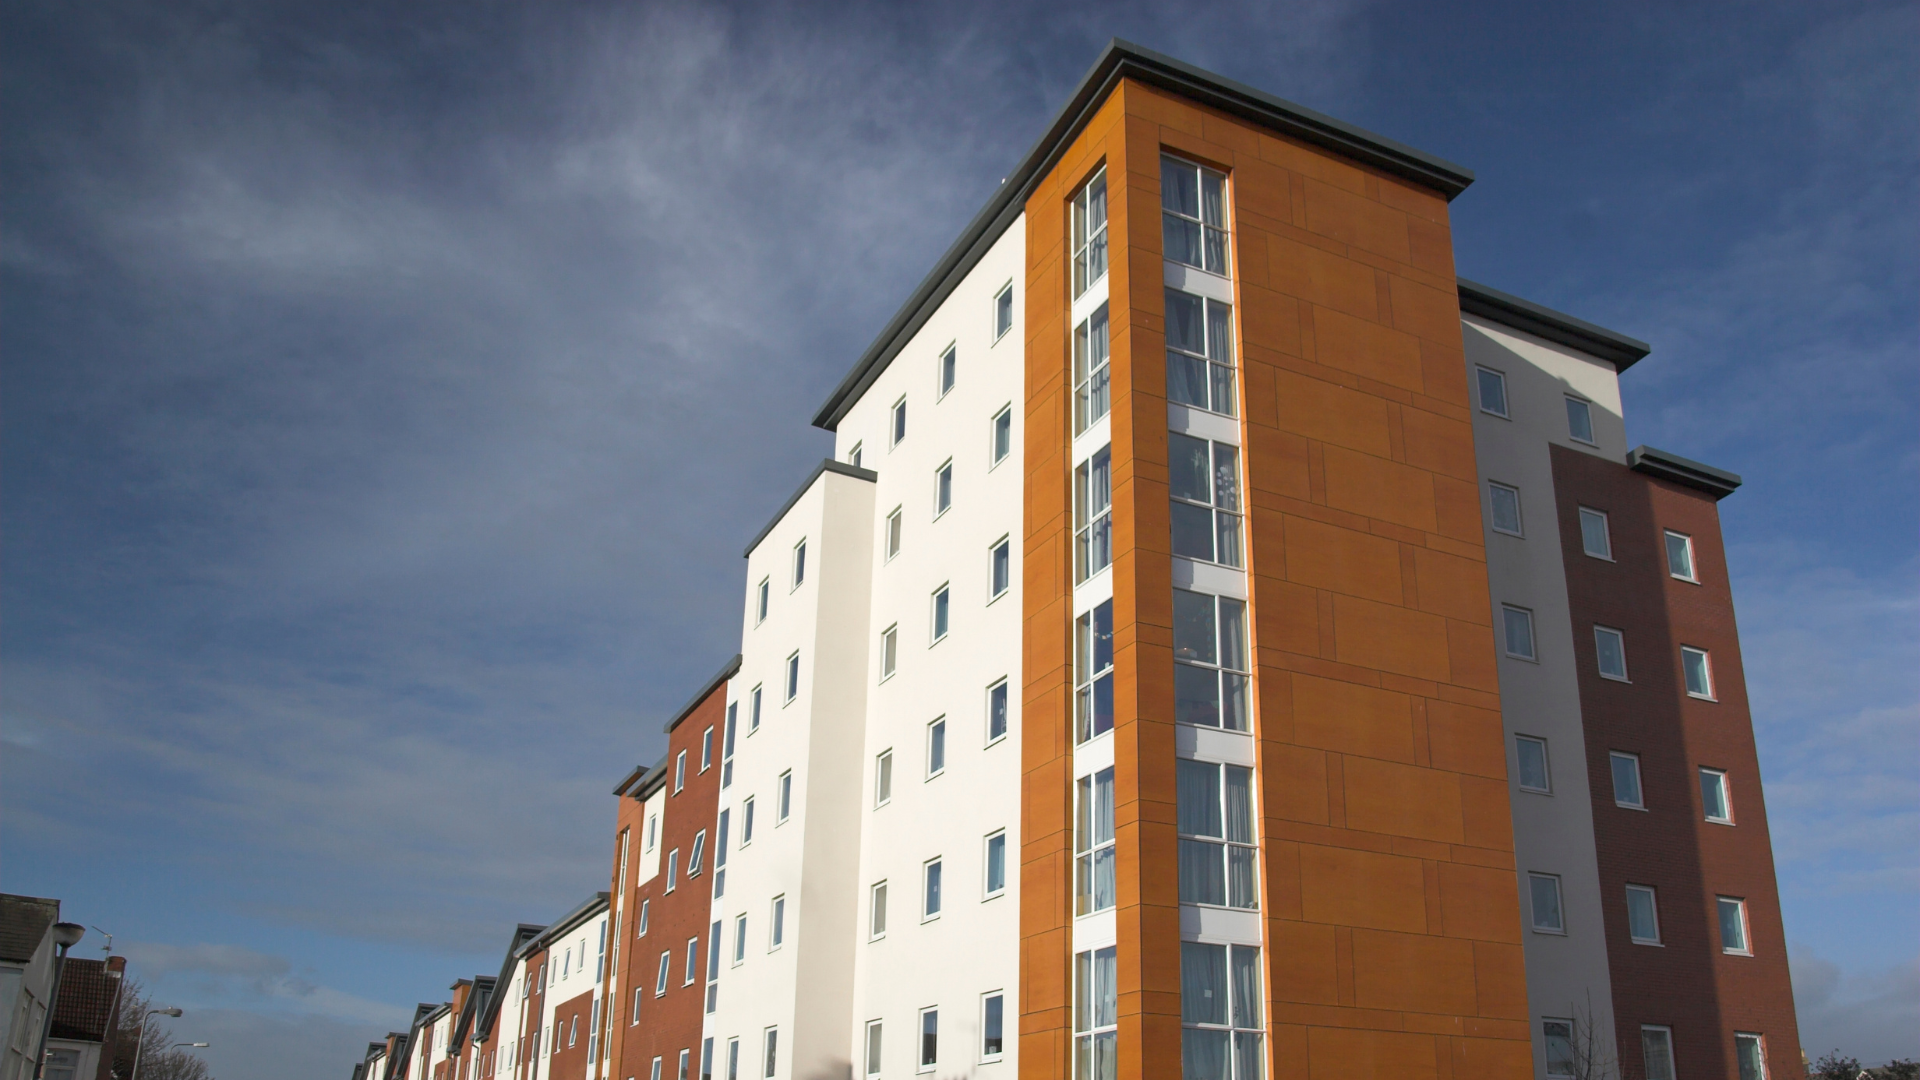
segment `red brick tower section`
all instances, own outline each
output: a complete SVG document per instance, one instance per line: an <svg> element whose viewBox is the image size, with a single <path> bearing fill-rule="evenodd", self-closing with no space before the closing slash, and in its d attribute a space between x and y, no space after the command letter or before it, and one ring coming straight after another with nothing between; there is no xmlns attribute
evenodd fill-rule
<svg viewBox="0 0 1920 1080"><path fill-rule="evenodd" d="M1716 501L1737 487L1738 478L1641 447L1630 455L1633 467L1556 445L1551 450L1579 677L1622 1080L1644 1080L1643 1027L1670 1028L1676 1076L1739 1078L1739 1036L1760 1036L1771 1075L1787 1075L1801 1059L1773 861ZM1653 889L1659 944L1637 943L1630 924L1628 886ZM1644 811L1615 803L1614 753L1638 756ZM1581 507L1607 514L1613 559L1592 558L1581 547ZM1625 681L1600 674L1595 627L1620 631L1625 643ZM1711 679L1706 694L1688 692L1682 649L1704 650ZM1729 813L1710 821L1702 771L1724 775ZM1722 899L1744 901L1745 946L1722 929ZM1668 533L1690 540L1692 581L1669 562Z"/></svg>
<svg viewBox="0 0 1920 1080"><path fill-rule="evenodd" d="M521 1028L517 1035L517 1059L513 1075L518 1080L531 1080L538 1057L550 1049L543 1035L544 1019L547 1015L545 992L546 968L549 958L543 939L542 947L529 953L524 960L529 994L521 1011Z"/></svg>
<svg viewBox="0 0 1920 1080"><path fill-rule="evenodd" d="M727 683L740 664L737 655L667 723L668 754L650 770L636 770L614 793L619 796L618 821L612 871L616 897L623 891L615 935L619 941L608 989L608 1043L613 1077L649 1077L653 1058L661 1058L663 1080L676 1078L680 1052L689 1053L689 1076L698 1076L711 946L709 920L721 845L717 824L727 704ZM649 802L661 805L649 848ZM662 953L667 955L667 978L664 993L658 989ZM689 943L694 943L694 980L686 981ZM714 1072L724 1073L723 1062L714 1061ZM652 876L637 883L650 865ZM690 864L698 848L698 867Z"/></svg>

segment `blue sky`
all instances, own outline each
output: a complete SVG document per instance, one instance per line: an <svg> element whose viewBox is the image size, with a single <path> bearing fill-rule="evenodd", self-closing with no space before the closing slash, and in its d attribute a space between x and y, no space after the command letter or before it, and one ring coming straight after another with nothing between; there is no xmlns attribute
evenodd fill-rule
<svg viewBox="0 0 1920 1080"><path fill-rule="evenodd" d="M1920 10L1910 3L1647 5L1310 3L951 5L919 12L875 5L59 4L22 0L0 12L0 583L0 889L63 897L68 915L108 929L225 1078L341 1076L362 1047L462 976L494 970L513 923L557 917L606 881L614 782L662 749L659 720L736 648L741 547L829 445L807 418L1032 140L1110 36L1123 36L1469 166L1480 178L1453 206L1460 273L1652 342L1655 351L1623 380L1631 438L1743 473L1748 483L1722 504L1805 1041L1870 1057L1920 1056L1920 319Z"/></svg>

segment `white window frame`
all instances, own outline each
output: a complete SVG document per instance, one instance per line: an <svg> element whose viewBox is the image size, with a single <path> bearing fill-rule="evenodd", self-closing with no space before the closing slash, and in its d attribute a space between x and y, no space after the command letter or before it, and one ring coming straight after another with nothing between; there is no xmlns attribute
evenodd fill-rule
<svg viewBox="0 0 1920 1080"><path fill-rule="evenodd" d="M1205 557L1176 550L1172 552L1179 557L1244 571L1246 561L1244 525L1246 511L1241 448L1235 444L1177 432L1169 432L1169 458L1174 454L1173 445L1176 439L1187 439L1204 447L1207 461L1207 488L1205 501L1169 489L1170 516L1182 506L1207 513L1210 555ZM1222 457L1229 459L1231 474L1231 491L1223 491L1220 479L1223 473ZM1223 541L1231 537L1231 552Z"/></svg>
<svg viewBox="0 0 1920 1080"><path fill-rule="evenodd" d="M906 438L907 398L903 395L890 407L888 415L888 428L889 450L899 445Z"/></svg>
<svg viewBox="0 0 1920 1080"><path fill-rule="evenodd" d="M636 938L646 936L648 932L650 919L650 897L641 900L641 909L639 918L637 922Z"/></svg>
<svg viewBox="0 0 1920 1080"><path fill-rule="evenodd" d="M1111 327L1108 303L1102 303L1076 325L1072 340L1074 433L1077 437L1111 412Z"/></svg>
<svg viewBox="0 0 1920 1080"><path fill-rule="evenodd" d="M878 666L880 671L880 682L884 683L896 674L898 663L898 627L897 623L883 630L880 637L880 661Z"/></svg>
<svg viewBox="0 0 1920 1080"><path fill-rule="evenodd" d="M993 414L989 423L989 472L994 469L1011 456L1013 444L1011 403L1009 403ZM1000 436L1003 425L1006 432L1006 448L1002 450Z"/></svg>
<svg viewBox="0 0 1920 1080"><path fill-rule="evenodd" d="M1762 1033L1735 1031L1735 1064L1737 1073L1740 1066L1739 1058L1742 1042L1751 1042L1758 1050L1759 1080L1768 1080L1770 1069L1767 1062L1765 1038Z"/></svg>
<svg viewBox="0 0 1920 1080"><path fill-rule="evenodd" d="M763 1031L763 1080L771 1080L777 1073L778 1026L768 1026Z"/></svg>
<svg viewBox="0 0 1920 1080"><path fill-rule="evenodd" d="M865 1077L879 1077L882 1071L884 1040L884 1025L881 1019L868 1020L865 1026L865 1037L862 1045L864 1059Z"/></svg>
<svg viewBox="0 0 1920 1080"><path fill-rule="evenodd" d="M789 769L779 774L776 783L776 827L785 823L791 816L792 783L793 771Z"/></svg>
<svg viewBox="0 0 1920 1080"><path fill-rule="evenodd" d="M985 730L986 738L983 745L990 747L1006 739L1011 731L1011 697L1009 680L1003 677L988 685L985 694ZM997 692L1003 701L1003 729L996 735L993 729L994 721L994 698Z"/></svg>
<svg viewBox="0 0 1920 1080"><path fill-rule="evenodd" d="M979 1020L981 1037L979 1062L983 1064L1001 1061L1004 1057L1009 1024L1006 1006L1006 995L1004 989L996 989L980 994ZM997 1051L988 1050L986 1042L988 1030L988 1001L999 999L1001 1006L1000 1025L1000 1035L1001 1049Z"/></svg>
<svg viewBox="0 0 1920 1080"><path fill-rule="evenodd" d="M712 764L712 757L714 728L710 726L703 731L701 748L702 752L700 762L699 771L703 773L709 770Z"/></svg>
<svg viewBox="0 0 1920 1080"><path fill-rule="evenodd" d="M1006 866L1007 852L1006 844L1007 830L1003 827L984 835L982 843L982 901L991 900L1006 894L1008 875ZM992 886L993 859L992 854L994 842L997 838L1000 842L1000 873L1001 881L998 889Z"/></svg>
<svg viewBox="0 0 1920 1080"><path fill-rule="evenodd" d="M1511 421L1510 410L1511 404L1504 372L1476 363L1474 388L1475 404L1480 413ZM1488 407L1483 391L1483 381L1481 377L1483 373L1491 376L1499 383L1501 402L1499 411Z"/></svg>
<svg viewBox="0 0 1920 1080"><path fill-rule="evenodd" d="M1076 191L1070 202L1070 233L1071 275L1070 288L1076 300L1108 273L1110 251L1108 247L1110 210L1105 167L1102 163ZM1096 186L1100 193L1097 203L1099 210L1098 225L1092 225L1091 220L1096 202L1093 196ZM1098 273L1091 271L1097 257Z"/></svg>
<svg viewBox="0 0 1920 1080"><path fill-rule="evenodd" d="M1581 505L1577 510L1583 554L1588 557L1610 562L1616 561L1612 551L1609 514L1605 511ZM1589 521L1597 521L1600 533L1600 538L1605 548L1604 552L1596 553L1588 544L1588 525Z"/></svg>
<svg viewBox="0 0 1920 1080"><path fill-rule="evenodd" d="M795 591L805 583L806 577L806 564L807 538L803 537L791 548L790 563L790 592Z"/></svg>
<svg viewBox="0 0 1920 1080"><path fill-rule="evenodd" d="M1716 895L1716 925L1720 933L1721 952L1726 955L1750 957L1754 955L1748 904L1745 898ZM1724 931L1724 908L1728 905L1732 905L1736 908L1742 940L1741 948L1731 948L1726 945Z"/></svg>
<svg viewBox="0 0 1920 1080"><path fill-rule="evenodd" d="M1641 811L1647 811L1645 799L1644 778L1640 755L1623 751L1609 751L1609 776L1614 798L1614 803L1617 807ZM1623 800L1619 791L1618 766L1622 762L1630 764L1638 801L1632 802Z"/></svg>
<svg viewBox="0 0 1920 1080"><path fill-rule="evenodd" d="M1709 813L1706 803L1704 782L1702 786L1702 806L1704 820L1711 823L1731 826L1735 824L1729 780L1726 770L1703 766L1697 769L1702 779L1710 775L1717 778L1721 804L1724 810L1723 816L1716 817Z"/></svg>
<svg viewBox="0 0 1920 1080"><path fill-rule="evenodd" d="M916 1013L915 1041L915 1074L925 1074L934 1072L937 1068L939 1033L939 1006L923 1007ZM932 1017L934 1044L934 1052L930 1061L926 1051L927 1022Z"/></svg>
<svg viewBox="0 0 1920 1080"><path fill-rule="evenodd" d="M921 912L920 922L924 923L940 919L944 911L944 876L943 857L936 856L923 862L920 877L922 889Z"/></svg>
<svg viewBox="0 0 1920 1080"><path fill-rule="evenodd" d="M1011 552L1010 535L1004 535L988 547L988 561L989 605L1010 593L1013 569ZM996 590L994 586L994 576L998 568L997 563L1004 557L1005 564L1005 579Z"/></svg>
<svg viewBox="0 0 1920 1080"><path fill-rule="evenodd" d="M1593 628L1596 652L1596 670L1600 677L1613 681L1630 683L1630 668L1627 661L1624 637L1624 631L1616 628L1595 624ZM1600 642L1603 635L1611 634L1618 641L1621 667L1621 672L1617 674L1607 672L1602 663Z"/></svg>
<svg viewBox="0 0 1920 1080"><path fill-rule="evenodd" d="M1014 283L1010 280L993 294L990 310L990 329L992 342L997 345L1000 340L1010 332L1017 319L1012 297ZM1007 301L1007 317L1005 326L1000 326L999 313L1003 296Z"/></svg>
<svg viewBox="0 0 1920 1080"><path fill-rule="evenodd" d="M1717 701L1714 685L1710 651L1704 648L1682 645L1680 650L1683 680L1686 696L1697 700ZM1692 688L1688 662L1692 656L1697 656L1705 684L1705 692L1697 692Z"/></svg>
<svg viewBox="0 0 1920 1080"><path fill-rule="evenodd" d="M1530 930L1535 933L1563 936L1567 935L1564 895L1561 876L1557 874L1528 871L1528 922ZM1555 913L1558 918L1558 925L1543 924L1540 919L1535 890L1535 882L1546 882L1551 884L1555 901Z"/></svg>
<svg viewBox="0 0 1920 1080"><path fill-rule="evenodd" d="M923 780L932 780L944 774L946 770L947 749L946 728L946 718L944 714L927 723L923 757Z"/></svg>
<svg viewBox="0 0 1920 1080"><path fill-rule="evenodd" d="M670 893L676 891L678 887L678 860L679 848L670 849L667 859L667 865L663 892Z"/></svg>
<svg viewBox="0 0 1920 1080"><path fill-rule="evenodd" d="M753 830L755 797L750 795L742 801L742 822L740 847L744 848L751 845L753 837Z"/></svg>
<svg viewBox="0 0 1920 1080"><path fill-rule="evenodd" d="M1488 527L1494 532L1515 537L1524 538L1524 513L1521 492L1517 486L1496 481L1489 480ZM1508 493L1512 496L1516 528L1509 530L1498 525L1495 510L1495 491Z"/></svg>
<svg viewBox="0 0 1920 1080"><path fill-rule="evenodd" d="M1624 894L1628 897L1627 906L1629 937L1632 944L1656 947L1664 947L1658 903L1658 891L1656 887L1629 883L1624 886ZM1632 907L1631 897L1637 894L1647 897L1647 909L1651 915L1653 923L1653 937L1647 937L1636 933L1633 928Z"/></svg>
<svg viewBox="0 0 1920 1080"><path fill-rule="evenodd" d="M795 650L787 659L784 666L783 689L784 696L783 707L791 704L798 698L800 666L800 650Z"/></svg>
<svg viewBox="0 0 1920 1080"><path fill-rule="evenodd" d="M1560 1017L1541 1017L1541 1032L1543 1048L1549 1046L1551 1037L1548 1032L1549 1025L1559 1025L1564 1029L1569 1059L1572 1057L1575 1023L1573 1019ZM1543 1075L1551 1080L1573 1080L1576 1074L1572 1072L1552 1072L1553 1062L1550 1049L1543 1056ZM1573 1067L1573 1062L1568 1060L1568 1067Z"/></svg>
<svg viewBox="0 0 1920 1080"><path fill-rule="evenodd" d="M1217 276L1230 278L1234 264L1229 177L1224 172L1162 150L1161 157L1163 240L1164 245L1166 219L1170 216L1183 223L1189 223L1200 228L1202 264L1206 262L1207 232L1220 233L1222 265L1217 269L1179 259L1171 251L1162 251L1166 261ZM1192 172L1196 180L1197 218L1168 202L1166 178L1171 167ZM1221 219L1217 224L1206 221L1206 181L1210 177L1219 182Z"/></svg>
<svg viewBox="0 0 1920 1080"><path fill-rule="evenodd" d="M934 496L932 520L938 520L951 510L953 502L953 474L954 462L952 458L948 458L934 470Z"/></svg>
<svg viewBox="0 0 1920 1080"><path fill-rule="evenodd" d="M670 978L671 960L671 950L663 950L660 955L655 984L655 994L656 998L663 996L667 991Z"/></svg>
<svg viewBox="0 0 1920 1080"><path fill-rule="evenodd" d="M1693 584L1700 584L1696 551L1692 536L1672 529L1664 529L1663 534L1663 553L1665 557L1669 578ZM1689 574L1684 576L1673 571L1671 553L1669 545L1672 539L1678 539L1682 541L1686 550Z"/></svg>
<svg viewBox="0 0 1920 1080"><path fill-rule="evenodd" d="M1537 636L1535 632L1533 613L1531 609L1512 604L1502 603L1502 646L1505 657L1538 664ZM1524 620L1526 631L1525 652L1516 650L1514 641L1512 616L1518 616Z"/></svg>
<svg viewBox="0 0 1920 1080"><path fill-rule="evenodd" d="M683 749L677 752L675 760L673 794L677 795L684 789L685 783L687 751Z"/></svg>
<svg viewBox="0 0 1920 1080"><path fill-rule="evenodd" d="M886 517L883 526L883 540L882 547L884 555L883 561L889 562L899 554L903 544L903 507L897 505Z"/></svg>
<svg viewBox="0 0 1920 1080"><path fill-rule="evenodd" d="M770 576L764 576L757 586L755 626L757 626L764 622L769 612L770 606Z"/></svg>
<svg viewBox="0 0 1920 1080"><path fill-rule="evenodd" d="M1565 395L1569 437L1572 441L1589 446L1598 446L1597 433L1594 429L1592 401L1571 394ZM1573 414L1576 405L1586 414L1587 437L1581 437L1574 429Z"/></svg>
<svg viewBox="0 0 1920 1080"><path fill-rule="evenodd" d="M930 637L929 646L936 645L951 635L953 610L951 600L951 589L950 582L944 582L930 594ZM943 615L942 610L943 604L945 627L941 625Z"/></svg>
<svg viewBox="0 0 1920 1080"><path fill-rule="evenodd" d="M1080 584L1107 570L1111 565L1113 553L1112 522L1112 467L1110 446L1100 446L1075 466L1073 477L1074 582Z"/></svg>
<svg viewBox="0 0 1920 1080"><path fill-rule="evenodd" d="M936 402L943 400L957 386L957 343L950 342L936 357Z"/></svg>
<svg viewBox="0 0 1920 1080"><path fill-rule="evenodd" d="M699 974L698 958L699 954L699 935L688 938L686 958L683 973L683 987L692 985L698 980Z"/></svg>
<svg viewBox="0 0 1920 1080"><path fill-rule="evenodd" d="M883 940L887 936L888 918L889 881L884 879L869 886L869 941Z"/></svg>
<svg viewBox="0 0 1920 1080"><path fill-rule="evenodd" d="M1515 758L1516 763L1515 782L1519 790L1535 794L1553 795L1549 742L1546 738L1521 734L1515 734L1516 743ZM1519 744L1530 743L1538 746L1545 782L1545 787L1529 787L1521 778L1521 771L1518 767L1520 757Z"/></svg>
<svg viewBox="0 0 1920 1080"><path fill-rule="evenodd" d="M863 442L856 442L849 451L847 457L847 463L857 468L862 467L863 455Z"/></svg>
<svg viewBox="0 0 1920 1080"><path fill-rule="evenodd" d="M746 913L740 913L735 916L735 943L730 966L737 967L744 963L747 937L747 921L748 917Z"/></svg>
<svg viewBox="0 0 1920 1080"><path fill-rule="evenodd" d="M1640 1028L1642 1037L1643 1075L1650 1078L1656 1078L1650 1063L1646 1058L1649 1047L1647 1036L1650 1032L1659 1034L1664 1058L1664 1077L1655 1080L1671 1080L1676 1077L1673 1043L1672 1028L1667 1025L1642 1024Z"/></svg>
<svg viewBox="0 0 1920 1080"><path fill-rule="evenodd" d="M892 784L893 748L887 748L876 755L876 760L874 795L874 808L887 806L892 800L891 788Z"/></svg>
<svg viewBox="0 0 1920 1080"><path fill-rule="evenodd" d="M756 684L749 693L749 720L748 731L749 737L759 730L762 721L763 701L763 684Z"/></svg>
<svg viewBox="0 0 1920 1080"><path fill-rule="evenodd" d="M703 872L707 833L705 828L697 831L693 844L690 850L687 871L687 877L691 879L698 876Z"/></svg>
<svg viewBox="0 0 1920 1080"><path fill-rule="evenodd" d="M786 897L784 893L775 896L770 902L769 941L769 952L780 950L784 943L784 921Z"/></svg>

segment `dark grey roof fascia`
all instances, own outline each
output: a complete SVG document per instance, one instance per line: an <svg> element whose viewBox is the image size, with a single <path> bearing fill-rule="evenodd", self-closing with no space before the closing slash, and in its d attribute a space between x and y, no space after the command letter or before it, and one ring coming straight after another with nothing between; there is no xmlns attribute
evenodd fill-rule
<svg viewBox="0 0 1920 1080"><path fill-rule="evenodd" d="M1709 495L1717 501L1729 495L1742 484L1742 478L1737 474L1716 468L1670 453L1643 445L1628 452L1627 463L1629 467L1639 472L1701 491Z"/></svg>
<svg viewBox="0 0 1920 1080"><path fill-rule="evenodd" d="M1611 363L1620 373L1650 353L1651 346L1641 341L1464 278L1456 278L1462 314L1475 315L1594 356Z"/></svg>
<svg viewBox="0 0 1920 1080"><path fill-rule="evenodd" d="M496 989L510 986L512 969L518 958L521 945L527 940L537 936L545 928L536 924L520 923L511 936L500 973L495 982ZM476 1026L475 1037L482 1042L489 1038L498 1013L505 1001L505 994L490 994Z"/></svg>
<svg viewBox="0 0 1920 1080"><path fill-rule="evenodd" d="M831 472L870 482L877 482L876 472L825 458L811 473L767 524L744 549L743 558L750 557L752 552L780 522L819 478L824 472Z"/></svg>
<svg viewBox="0 0 1920 1080"><path fill-rule="evenodd" d="M609 907L610 892L602 891L596 893L589 899L561 918L548 926L535 938L523 945L520 951L522 955L532 951L538 951L534 946L543 946L560 936L566 934L593 915Z"/></svg>
<svg viewBox="0 0 1920 1080"><path fill-rule="evenodd" d="M648 798L665 784L670 755L664 755L661 759L647 771L638 784L631 792L633 797L644 802Z"/></svg>
<svg viewBox="0 0 1920 1080"><path fill-rule="evenodd" d="M718 687L722 685L738 671L742 662L742 654L735 654L727 664L714 676L665 724L663 731L670 733Z"/></svg>
<svg viewBox="0 0 1920 1080"><path fill-rule="evenodd" d="M1131 77L1437 190L1450 201L1474 181L1470 170L1296 104L1117 38L1112 39L1041 137L1019 162L821 407L812 424L832 431L870 384L1024 208L1026 198L1121 79Z"/></svg>
<svg viewBox="0 0 1920 1080"><path fill-rule="evenodd" d="M621 796L627 794L628 790L638 781L643 778L649 767L644 765L640 765L631 770L616 786L611 793L615 796Z"/></svg>

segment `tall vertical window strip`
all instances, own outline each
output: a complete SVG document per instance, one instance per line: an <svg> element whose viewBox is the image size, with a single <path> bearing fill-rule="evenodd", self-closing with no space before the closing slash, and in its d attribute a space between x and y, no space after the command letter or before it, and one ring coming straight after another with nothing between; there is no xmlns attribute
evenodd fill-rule
<svg viewBox="0 0 1920 1080"><path fill-rule="evenodd" d="M1259 947L1253 946L1181 942L1182 1055L1184 1080L1263 1080L1261 981Z"/></svg>
<svg viewBox="0 0 1920 1080"><path fill-rule="evenodd" d="M1080 583L1107 567L1112 559L1111 503L1111 459L1109 447L1103 447L1075 468L1074 491L1076 539L1075 582Z"/></svg>
<svg viewBox="0 0 1920 1080"><path fill-rule="evenodd" d="M1170 156L1161 158L1161 175L1163 214L1163 243L1166 258L1220 275L1229 274L1225 196L1225 175Z"/></svg>
<svg viewBox="0 0 1920 1080"><path fill-rule="evenodd" d="M1169 451L1170 511L1172 554L1236 568L1243 567L1241 536L1239 463L1238 447L1170 432Z"/></svg>
<svg viewBox="0 0 1920 1080"><path fill-rule="evenodd" d="M1093 423L1106 415L1110 405L1109 339L1108 305L1102 304L1076 328L1074 339L1075 435L1083 432Z"/></svg>
<svg viewBox="0 0 1920 1080"><path fill-rule="evenodd" d="M1117 1076L1117 951L1114 946L1076 954L1074 979L1075 1080L1114 1080Z"/></svg>
<svg viewBox="0 0 1920 1080"><path fill-rule="evenodd" d="M1253 800L1251 770L1245 767L1182 759L1177 760L1177 827L1179 834L1179 899L1184 902L1257 910L1258 894L1253 827Z"/></svg>
<svg viewBox="0 0 1920 1080"><path fill-rule="evenodd" d="M1107 269L1107 232L1106 181L1103 167L1074 197L1072 213L1073 277L1073 295L1077 298L1092 284L1104 277Z"/></svg>
<svg viewBox="0 0 1920 1080"><path fill-rule="evenodd" d="M1116 902L1116 858L1114 812L1114 769L1110 767L1080 779L1076 783L1077 799L1075 837L1076 865L1076 917L1113 907Z"/></svg>
<svg viewBox="0 0 1920 1080"><path fill-rule="evenodd" d="M1179 722L1244 731L1250 730L1249 685L1249 661L1244 603L1236 599L1175 589L1173 595L1175 674L1175 719Z"/></svg>
<svg viewBox="0 0 1920 1080"><path fill-rule="evenodd" d="M738 702L730 702L727 708L722 740L722 768L721 785L723 789L730 787L732 779L738 716Z"/></svg>
<svg viewBox="0 0 1920 1080"><path fill-rule="evenodd" d="M1076 620L1075 645L1076 722L1077 742L1084 742L1112 730L1114 720L1112 601L1105 601Z"/></svg>
<svg viewBox="0 0 1920 1080"><path fill-rule="evenodd" d="M1229 416L1236 415L1231 305L1172 289L1165 290L1168 394L1169 401Z"/></svg>

